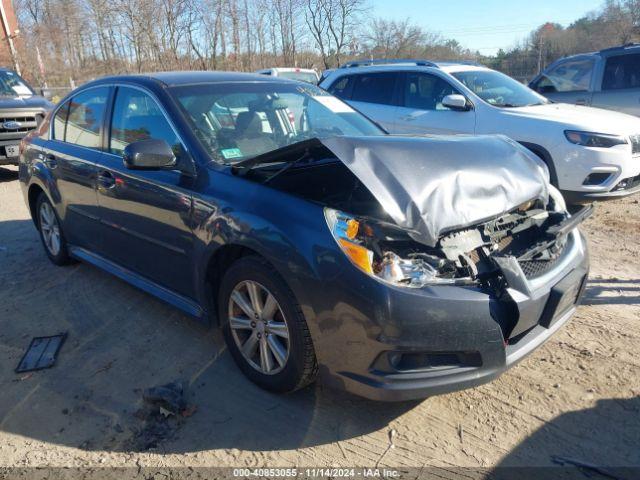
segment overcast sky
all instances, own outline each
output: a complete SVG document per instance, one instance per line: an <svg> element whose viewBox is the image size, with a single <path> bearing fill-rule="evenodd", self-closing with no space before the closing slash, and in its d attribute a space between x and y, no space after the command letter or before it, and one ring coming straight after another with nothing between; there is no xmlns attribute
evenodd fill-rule
<svg viewBox="0 0 640 480"><path fill-rule="evenodd" d="M463 46L475 50L479 50L483 54L494 54L500 48L508 48L527 35L531 30L548 21L559 23L565 26L589 12L598 9L604 0L380 0L370 0L373 7L371 14L384 18L402 20L408 18L429 31L440 32L444 37L457 39Z"/></svg>

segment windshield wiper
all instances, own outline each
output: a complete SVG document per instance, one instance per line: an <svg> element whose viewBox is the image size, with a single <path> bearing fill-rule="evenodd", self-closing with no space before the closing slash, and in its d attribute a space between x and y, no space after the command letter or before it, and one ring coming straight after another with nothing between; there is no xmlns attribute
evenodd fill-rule
<svg viewBox="0 0 640 480"><path fill-rule="evenodd" d="M506 103L502 104L495 104L493 105L502 108L521 108L533 106L543 105L545 103L539 103L519 104Z"/></svg>
<svg viewBox="0 0 640 480"><path fill-rule="evenodd" d="M301 156L297 158L292 161L288 162L281 168L265 179L262 183L266 184L281 174L285 172L297 164L310 157L309 149L306 149Z"/></svg>
<svg viewBox="0 0 640 480"><path fill-rule="evenodd" d="M297 163L303 159L298 156L293 157L297 152L301 152L303 156L308 155L309 149L322 145L320 141L316 138L311 138L270 151L260 155L255 156L232 165L232 171L241 176L245 175L254 168L260 164L273 163Z"/></svg>

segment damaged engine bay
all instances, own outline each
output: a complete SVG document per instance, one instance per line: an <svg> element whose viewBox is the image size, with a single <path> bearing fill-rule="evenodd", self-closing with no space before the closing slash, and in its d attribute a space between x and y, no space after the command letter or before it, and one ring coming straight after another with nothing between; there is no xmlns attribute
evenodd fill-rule
<svg viewBox="0 0 640 480"><path fill-rule="evenodd" d="M333 210L327 210L327 218L339 243L343 246L347 241L367 250L366 261L358 260L357 264L384 281L405 286L418 288L434 284L473 285L496 288L495 280L502 276L495 261L497 257L515 257L528 278L529 269L525 266L531 263L540 264L533 276L548 270L561 255L566 245L571 228L591 213L591 207L579 213L579 217L571 217L562 212L546 210L534 202L528 202L505 215L477 226L449 233L441 237L436 247L429 247L414 241L403 228L370 218L353 216Z"/></svg>
<svg viewBox="0 0 640 480"><path fill-rule="evenodd" d="M441 233L434 244L414 229L399 225L366 184L327 147L315 139L302 146L294 145L237 167L238 174L280 190L297 195L324 206L327 223L338 245L354 264L366 273L388 283L416 288L432 285L475 285L490 289L498 294L504 290L504 279L496 262L497 257L515 257L527 278L538 276L551 268L563 252L568 240L568 234L591 213L592 207L585 208L573 216L568 214L561 195L552 186L547 199L536 198L522 203L502 214L461 228L452 228ZM412 204L408 203L406 210L411 210Z"/></svg>

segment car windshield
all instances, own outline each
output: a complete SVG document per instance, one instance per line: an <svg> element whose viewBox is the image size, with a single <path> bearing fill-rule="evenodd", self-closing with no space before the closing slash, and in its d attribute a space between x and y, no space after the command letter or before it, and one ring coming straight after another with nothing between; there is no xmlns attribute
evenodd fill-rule
<svg viewBox="0 0 640 480"><path fill-rule="evenodd" d="M17 73L9 71L0 71L0 96L30 96L34 94L33 90L28 85Z"/></svg>
<svg viewBox="0 0 640 480"><path fill-rule="evenodd" d="M244 83L213 83L174 87L172 92L192 123L197 136L215 161L226 164L232 164L312 138L334 136L381 135L385 133L369 120L338 99L312 85L264 82L248 82Z"/></svg>
<svg viewBox="0 0 640 480"><path fill-rule="evenodd" d="M532 90L508 76L498 72L489 70L472 70L472 71L453 72L452 75L484 101L492 106L508 108L538 105L549 103L545 98L539 95Z"/></svg>
<svg viewBox="0 0 640 480"><path fill-rule="evenodd" d="M319 81L316 74L312 72L294 71L278 71L278 76L282 78L300 81L315 84Z"/></svg>

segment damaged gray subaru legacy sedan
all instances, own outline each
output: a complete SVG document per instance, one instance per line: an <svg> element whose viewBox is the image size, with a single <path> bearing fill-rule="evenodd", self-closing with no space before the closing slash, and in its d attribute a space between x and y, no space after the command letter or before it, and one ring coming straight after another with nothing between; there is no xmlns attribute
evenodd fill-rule
<svg viewBox="0 0 640 480"><path fill-rule="evenodd" d="M544 342L573 315L589 272L586 244L577 227L590 212L590 206L570 216L559 192L550 185L546 169L531 153L504 137L424 137L390 136L347 105L314 86L262 76L198 72L109 77L86 84L70 94L21 145L20 182L48 258L60 266L77 259L97 266L203 321L222 327L230 352L241 370L256 384L279 393L301 388L319 376L328 384L380 401L411 399L474 386L493 379Z"/></svg>

